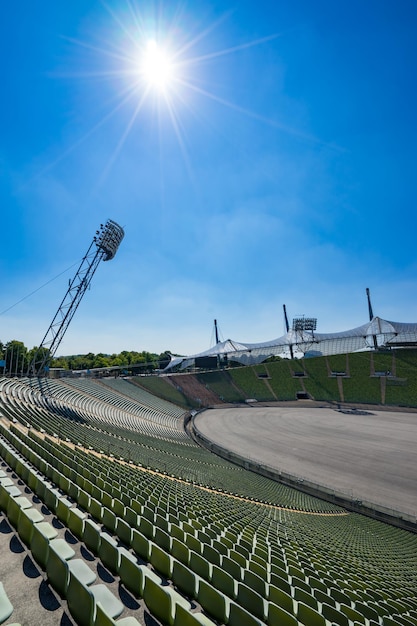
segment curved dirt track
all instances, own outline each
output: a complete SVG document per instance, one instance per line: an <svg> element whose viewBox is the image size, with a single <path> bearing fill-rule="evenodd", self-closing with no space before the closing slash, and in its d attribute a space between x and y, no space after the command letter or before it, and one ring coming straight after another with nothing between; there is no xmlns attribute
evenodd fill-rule
<svg viewBox="0 0 417 626"><path fill-rule="evenodd" d="M208 410L195 417L196 427L210 440L246 457L319 484L341 491L356 499L367 501L406 513L417 517L417 413L407 413L366 409L370 414L345 414L330 408L291 408L278 406L274 407L246 407Z"/></svg>

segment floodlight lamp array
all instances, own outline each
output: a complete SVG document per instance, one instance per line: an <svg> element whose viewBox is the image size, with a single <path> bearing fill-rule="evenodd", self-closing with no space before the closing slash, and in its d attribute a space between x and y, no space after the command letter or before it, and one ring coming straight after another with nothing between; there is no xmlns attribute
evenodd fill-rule
<svg viewBox="0 0 417 626"><path fill-rule="evenodd" d="M317 318L308 318L303 317L299 318L294 318L292 325L292 330L296 332L311 331L316 330L317 326Z"/></svg>
<svg viewBox="0 0 417 626"><path fill-rule="evenodd" d="M104 252L103 260L106 261L113 259L124 236L124 229L114 221L110 219L106 221L105 225L101 224L99 229L96 233L95 241L97 248Z"/></svg>

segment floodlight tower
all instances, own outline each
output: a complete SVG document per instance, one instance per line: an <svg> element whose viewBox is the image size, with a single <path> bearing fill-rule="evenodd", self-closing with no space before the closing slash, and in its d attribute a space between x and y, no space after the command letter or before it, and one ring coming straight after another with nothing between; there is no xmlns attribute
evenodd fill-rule
<svg viewBox="0 0 417 626"><path fill-rule="evenodd" d="M314 332L317 327L317 318L306 318L305 316L293 318L292 326L292 330L296 336L296 344L298 348L300 345L304 345L305 350L302 350L305 354L311 346L316 341L314 337Z"/></svg>
<svg viewBox="0 0 417 626"><path fill-rule="evenodd" d="M217 319L214 319L214 324L215 336L216 346L219 342L219 336L217 323Z"/></svg>
<svg viewBox="0 0 417 626"><path fill-rule="evenodd" d="M288 333L290 329L287 313L285 304L283 304L284 319L285 323L286 332ZM293 346L293 344L289 344L289 347L291 359L294 359Z"/></svg>
<svg viewBox="0 0 417 626"><path fill-rule="evenodd" d="M47 331L29 366L27 375L40 377L46 375L48 371L48 365L58 348L79 304L90 284L93 276L100 262L113 259L124 236L124 229L115 222L109 219L105 224L101 224L94 237L74 277L70 282L68 289Z"/></svg>
<svg viewBox="0 0 417 626"><path fill-rule="evenodd" d="M370 291L368 287L366 289L366 293L368 302L368 305L369 319L371 322L374 316L370 295Z"/></svg>
<svg viewBox="0 0 417 626"><path fill-rule="evenodd" d="M368 303L369 319L371 323L373 321L374 315L371 301L370 292L369 288L367 286L366 291L366 292ZM376 335L375 334L371 337L373 337L373 343L374 349L378 349L378 344Z"/></svg>

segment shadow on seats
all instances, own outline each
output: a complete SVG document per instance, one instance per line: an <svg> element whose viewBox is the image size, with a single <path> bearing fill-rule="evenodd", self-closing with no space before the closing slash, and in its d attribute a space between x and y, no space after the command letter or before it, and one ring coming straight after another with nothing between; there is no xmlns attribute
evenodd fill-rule
<svg viewBox="0 0 417 626"><path fill-rule="evenodd" d="M7 519L3 519L0 523L0 532L3 534L9 534L13 532L11 527L6 520Z"/></svg>
<svg viewBox="0 0 417 626"><path fill-rule="evenodd" d="M120 599L124 605L126 607L131 610L136 610L141 607L138 602L130 592L126 590L119 581L118 591Z"/></svg>
<svg viewBox="0 0 417 626"><path fill-rule="evenodd" d="M10 541L10 550L14 553L18 554L24 552L24 547L20 541L17 536L13 536Z"/></svg>
<svg viewBox="0 0 417 626"><path fill-rule="evenodd" d="M39 588L39 599L41 604L46 610L51 611L55 611L61 607L60 603L46 582L47 581L42 581Z"/></svg>
<svg viewBox="0 0 417 626"><path fill-rule="evenodd" d="M98 563L97 566L97 573L99 577L102 581L106 583L110 583L114 582L115 579L111 573L100 563Z"/></svg>
<svg viewBox="0 0 417 626"><path fill-rule="evenodd" d="M65 533L65 540L70 544L77 544L78 542L77 538L68 530L66 530Z"/></svg>
<svg viewBox="0 0 417 626"><path fill-rule="evenodd" d="M24 573L26 577L31 578L31 579L38 578L41 574L35 563L29 555L26 555L23 562L23 573Z"/></svg>
<svg viewBox="0 0 417 626"><path fill-rule="evenodd" d="M82 545L80 549L81 550L81 554L84 559L91 562L92 561L96 560L95 559L94 555L89 551Z"/></svg>
<svg viewBox="0 0 417 626"><path fill-rule="evenodd" d="M73 626L73 622L72 621L66 613L64 613L60 621L59 626Z"/></svg>
<svg viewBox="0 0 417 626"><path fill-rule="evenodd" d="M145 626L160 626L159 622L158 622L151 616L147 610L145 610L144 617Z"/></svg>

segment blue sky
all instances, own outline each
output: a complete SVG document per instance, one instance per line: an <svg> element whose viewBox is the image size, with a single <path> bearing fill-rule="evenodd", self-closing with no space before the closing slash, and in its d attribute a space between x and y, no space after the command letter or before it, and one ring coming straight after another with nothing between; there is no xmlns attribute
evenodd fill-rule
<svg viewBox="0 0 417 626"><path fill-rule="evenodd" d="M416 200L416 125L417 5L413 0L331 0L208 2L85 1L25 0L3 6L1 23L0 188L2 239L0 250L0 340L21 339L30 348L40 342L98 225L109 217L125 227L126 234L115 260L101 264L56 354L133 350L170 351L185 354L204 350L211 344L213 319L217 317L222 337L252 342L269 340L284 333L282 304L286 303L289 316L318 317L318 332L340 331L367 321L366 286L371 289L375 314L396 321L417 321ZM139 80L134 61L149 38L170 47L177 80L163 93Z"/></svg>

